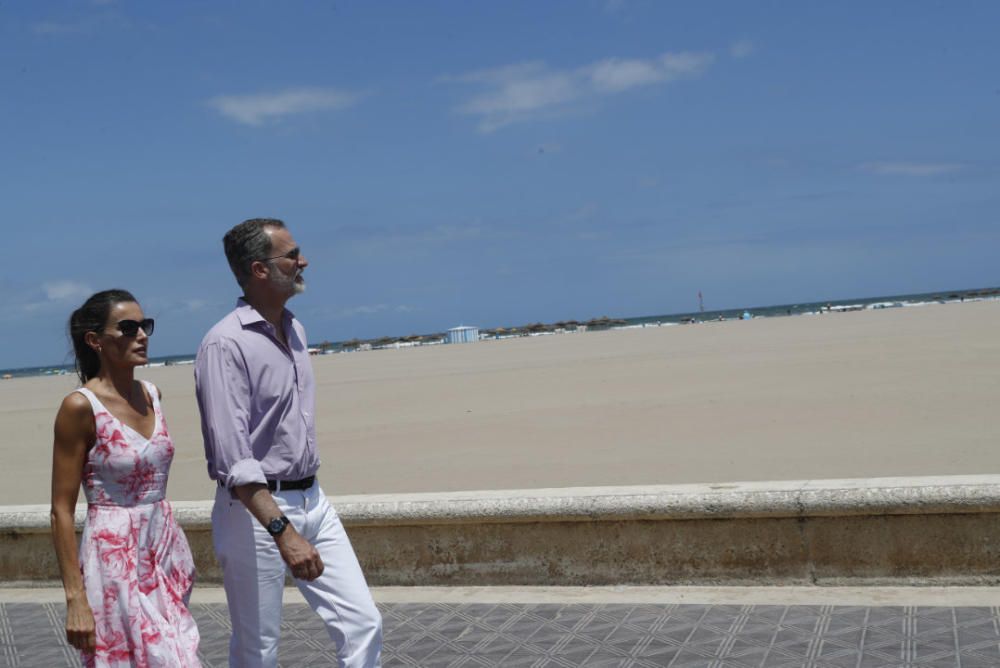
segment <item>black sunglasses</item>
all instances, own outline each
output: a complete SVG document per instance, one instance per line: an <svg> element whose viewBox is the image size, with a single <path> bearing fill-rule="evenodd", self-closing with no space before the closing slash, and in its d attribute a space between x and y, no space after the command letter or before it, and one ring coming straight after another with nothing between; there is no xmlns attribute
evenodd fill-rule
<svg viewBox="0 0 1000 668"><path fill-rule="evenodd" d="M141 321L129 319L118 321L117 327L125 337L136 337L140 328L141 328L147 337L153 334L155 322L153 318L146 318Z"/></svg>
<svg viewBox="0 0 1000 668"><path fill-rule="evenodd" d="M300 247L295 247L286 253L276 256L264 258L262 261L268 261L285 258L297 261L300 256L301 252Z"/></svg>

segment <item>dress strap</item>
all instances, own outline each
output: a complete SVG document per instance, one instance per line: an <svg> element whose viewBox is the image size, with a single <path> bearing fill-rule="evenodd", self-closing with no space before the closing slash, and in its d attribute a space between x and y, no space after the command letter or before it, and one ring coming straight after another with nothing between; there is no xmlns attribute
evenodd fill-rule
<svg viewBox="0 0 1000 668"><path fill-rule="evenodd" d="M82 387L77 389L73 392L79 393L86 397L91 405L92 410L95 414L104 409L103 405L93 392L87 388Z"/></svg>
<svg viewBox="0 0 1000 668"><path fill-rule="evenodd" d="M145 388L152 402L155 414L160 412L159 393L155 385L149 381L145 380L140 381Z"/></svg>

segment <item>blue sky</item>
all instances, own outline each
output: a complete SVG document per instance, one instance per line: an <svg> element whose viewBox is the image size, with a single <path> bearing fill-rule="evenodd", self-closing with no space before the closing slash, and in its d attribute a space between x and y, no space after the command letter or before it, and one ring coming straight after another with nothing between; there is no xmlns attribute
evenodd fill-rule
<svg viewBox="0 0 1000 668"><path fill-rule="evenodd" d="M645 2L637 0L556 2L6 2L0 4L0 199L6 242L0 285L0 368L65 361L65 319L90 292L109 287L130 288L158 323L153 355L192 353L206 329L229 309L239 293L222 256L221 236L248 216L285 219L310 262L307 293L290 303L314 341L438 331L461 323L492 326L599 316L628 316L696 310L699 289L709 309L997 285L1000 199L1000 4L993 2Z"/></svg>

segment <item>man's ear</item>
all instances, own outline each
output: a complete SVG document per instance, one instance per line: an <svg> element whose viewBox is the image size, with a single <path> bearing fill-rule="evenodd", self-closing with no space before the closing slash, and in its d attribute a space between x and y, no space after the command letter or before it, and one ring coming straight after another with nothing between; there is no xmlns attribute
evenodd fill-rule
<svg viewBox="0 0 1000 668"><path fill-rule="evenodd" d="M269 268L266 262L260 261L253 261L250 266L250 273L252 277L263 279L269 277Z"/></svg>

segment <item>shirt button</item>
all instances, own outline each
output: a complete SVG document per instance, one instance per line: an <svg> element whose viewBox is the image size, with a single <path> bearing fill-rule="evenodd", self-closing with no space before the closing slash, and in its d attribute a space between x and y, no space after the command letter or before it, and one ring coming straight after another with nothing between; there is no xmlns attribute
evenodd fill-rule
<svg viewBox="0 0 1000 668"><path fill-rule="evenodd" d="M303 416L308 418L311 415L307 412L303 412Z"/></svg>

